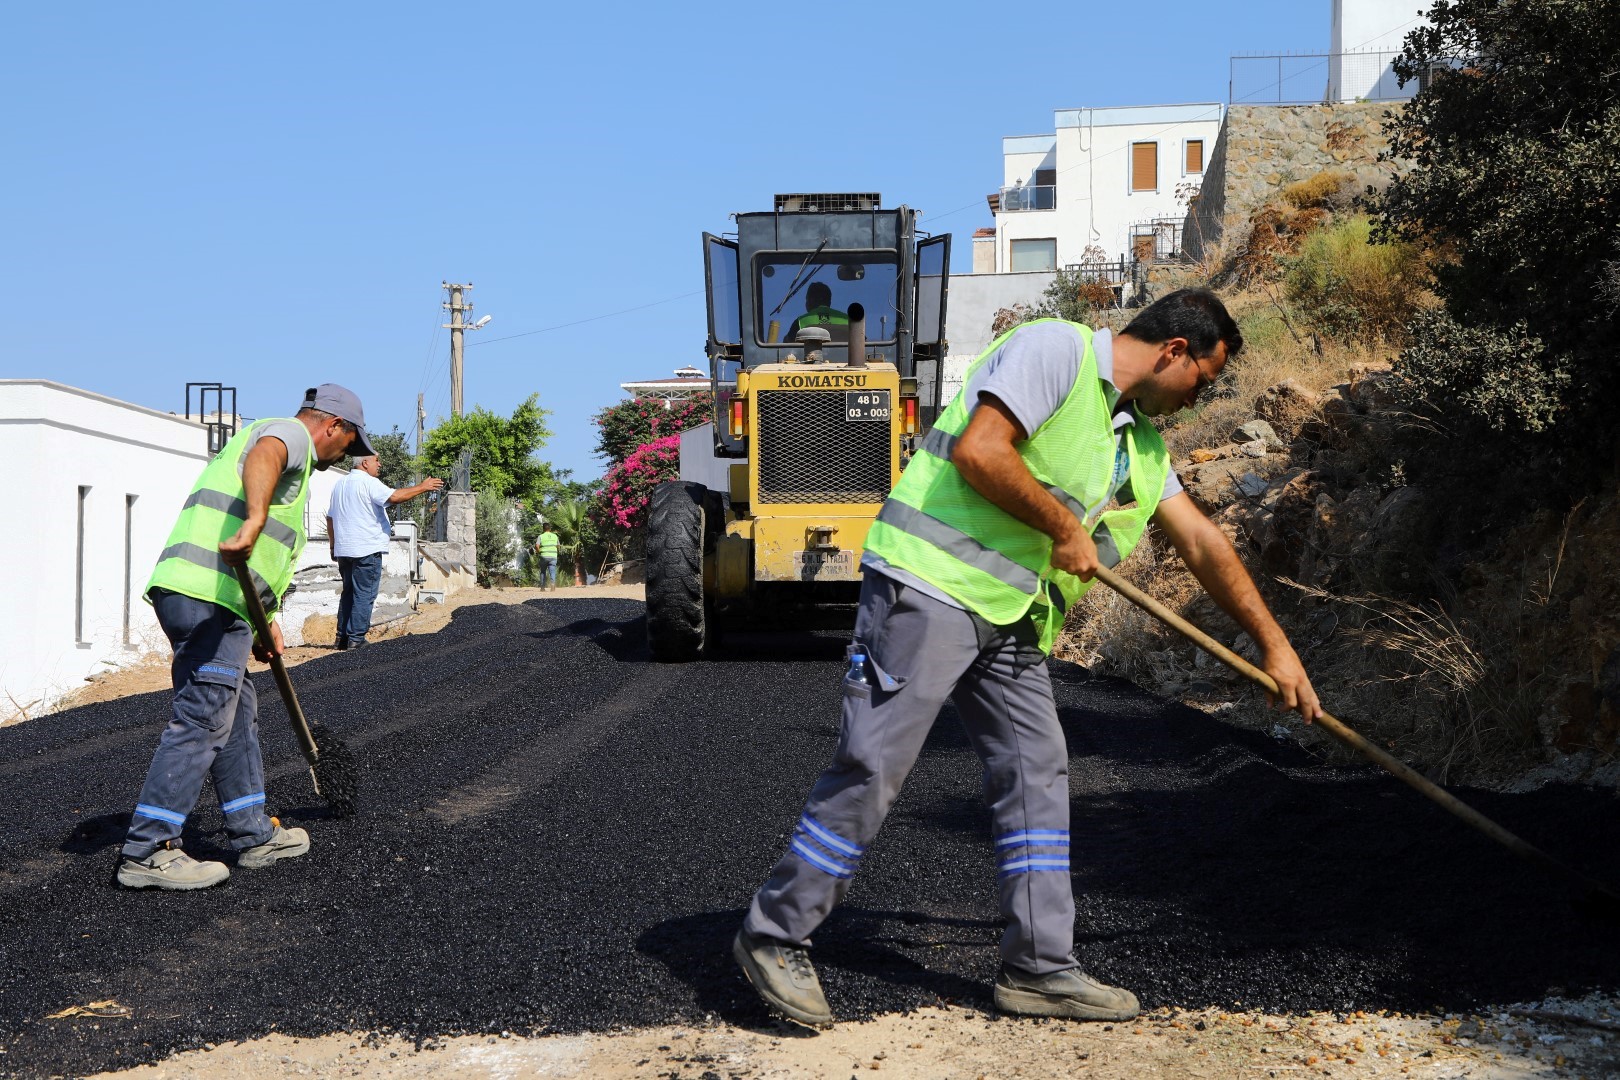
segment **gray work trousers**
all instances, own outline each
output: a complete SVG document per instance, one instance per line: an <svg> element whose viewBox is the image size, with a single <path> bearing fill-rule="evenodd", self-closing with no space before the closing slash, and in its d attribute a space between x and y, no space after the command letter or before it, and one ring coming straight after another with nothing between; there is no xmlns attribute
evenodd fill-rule
<svg viewBox="0 0 1620 1080"><path fill-rule="evenodd" d="M983 764L984 796L992 815L1000 909L1007 922L1000 949L1004 963L1037 975L1077 967L1073 946L1075 908L1069 869L1068 755L1045 662L1030 621L1000 628L868 569L864 578L853 646L869 656L863 679L846 674L840 734L834 759L815 784L785 854L755 896L744 924L749 933L808 947L810 935L846 893L861 858L881 826L947 697L955 702L973 748Z"/></svg>
<svg viewBox="0 0 1620 1080"><path fill-rule="evenodd" d="M177 846L182 827L197 802L205 777L212 776L233 848L240 850L268 841L275 829L265 810L265 790L256 716L256 694L246 671L253 632L243 620L225 607L156 588L152 595L156 615L173 648L172 679L174 690L172 713L150 765L123 847L124 856L143 859L168 842Z"/></svg>

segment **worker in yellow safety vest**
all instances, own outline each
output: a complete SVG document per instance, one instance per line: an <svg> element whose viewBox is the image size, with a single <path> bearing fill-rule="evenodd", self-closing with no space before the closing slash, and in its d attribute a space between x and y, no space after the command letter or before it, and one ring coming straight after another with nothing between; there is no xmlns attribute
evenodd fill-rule
<svg viewBox="0 0 1620 1080"><path fill-rule="evenodd" d="M831 307L831 289L827 284L817 281L809 284L806 290L806 311L791 324L787 340L796 343L798 331L806 327L815 326L827 329L832 341L848 341L849 318L846 312Z"/></svg>
<svg viewBox="0 0 1620 1080"><path fill-rule="evenodd" d="M1217 297L1207 290L1179 290L1150 305L1117 334L1051 318L1021 325L997 338L966 371L964 387L940 417L883 506L865 542L862 594L843 687L840 733L834 760L815 784L782 858L755 895L732 953L770 1009L815 1027L834 1019L807 951L810 936L846 892L945 700L953 700L984 770L1005 931L993 999L1004 1013L1124 1021L1139 1012L1135 995L1082 973L1074 951L1075 906L1070 873L1068 754L1046 662L1064 618L1092 583L1095 571L1126 559L1151 521L1163 532L1205 589L1253 638L1285 704L1312 720L1322 711L1302 664L1224 535L1181 488L1151 418L1191 407L1242 346L1241 333Z"/></svg>
<svg viewBox="0 0 1620 1080"><path fill-rule="evenodd" d="M551 523L545 522L541 533L536 541L535 548L540 564L543 587L556 590L556 573L558 562L559 539Z"/></svg>
<svg viewBox="0 0 1620 1080"><path fill-rule="evenodd" d="M374 455L365 431L362 404L352 392L334 383L308 389L296 417L258 420L235 435L205 468L185 502L144 593L172 646L173 713L160 739L131 819L115 877L125 887L185 890L209 887L230 877L224 862L195 860L181 850L180 834L207 778L212 778L238 867L257 869L307 852L310 838L303 828L285 828L265 811L265 784L256 721L256 695L246 670L249 653L264 661L284 648L279 623L270 622L270 643L255 642L236 568L245 564L267 614L275 613L289 585L306 539L304 519L312 472L341 462L347 454Z"/></svg>

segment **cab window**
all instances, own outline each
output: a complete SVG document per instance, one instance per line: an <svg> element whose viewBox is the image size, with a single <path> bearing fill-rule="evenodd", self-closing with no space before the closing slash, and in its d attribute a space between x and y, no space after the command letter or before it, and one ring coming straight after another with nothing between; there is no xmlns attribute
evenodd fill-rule
<svg viewBox="0 0 1620 1080"><path fill-rule="evenodd" d="M861 304L866 314L866 339L871 345L893 344L898 322L897 297L898 261L894 252L849 251L825 252L765 252L754 259L758 304L756 334L759 344L797 345L796 331L806 325L818 325L828 331L834 344L848 341L848 313L852 304Z"/></svg>

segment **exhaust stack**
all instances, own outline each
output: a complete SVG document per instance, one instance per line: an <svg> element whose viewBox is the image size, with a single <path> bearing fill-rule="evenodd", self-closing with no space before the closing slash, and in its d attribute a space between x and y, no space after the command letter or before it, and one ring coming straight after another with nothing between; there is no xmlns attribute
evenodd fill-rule
<svg viewBox="0 0 1620 1080"><path fill-rule="evenodd" d="M848 368L865 368L867 364L865 345L866 340L864 307L858 303L851 303L848 312Z"/></svg>

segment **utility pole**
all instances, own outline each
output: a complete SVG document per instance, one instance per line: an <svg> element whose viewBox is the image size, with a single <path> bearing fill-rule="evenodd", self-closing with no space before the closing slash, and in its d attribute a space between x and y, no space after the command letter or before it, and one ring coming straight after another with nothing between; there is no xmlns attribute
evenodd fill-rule
<svg viewBox="0 0 1620 1080"><path fill-rule="evenodd" d="M473 287L472 283L458 284L441 282L441 287L449 292L450 299L441 305L451 313L451 323L441 325L451 331L451 361L450 372L452 417L460 417L463 412L463 331L482 329L492 318L487 314L474 323L468 325L462 317L475 306L470 302L463 302L463 293Z"/></svg>
<svg viewBox="0 0 1620 1080"><path fill-rule="evenodd" d="M416 419L415 456L420 456L425 421L424 394L419 392Z"/></svg>
<svg viewBox="0 0 1620 1080"><path fill-rule="evenodd" d="M448 290L450 299L441 305L451 313L451 323L443 325L451 331L450 389L451 393L451 412L453 417L460 417L463 412L463 332L465 328L464 313L473 307L470 303L463 304L463 293L473 287L472 283L460 284L441 282L441 287Z"/></svg>

